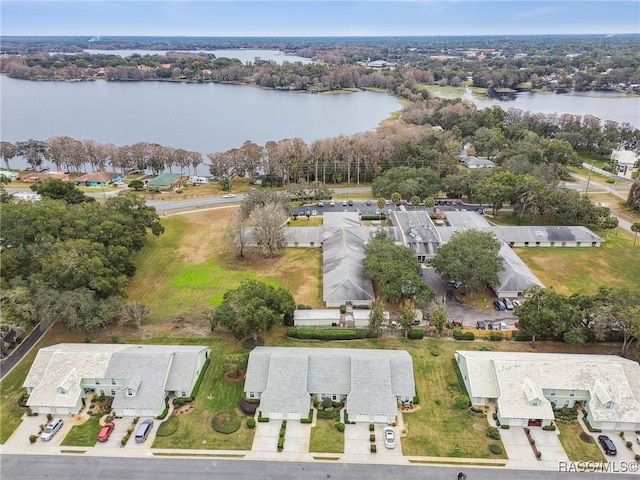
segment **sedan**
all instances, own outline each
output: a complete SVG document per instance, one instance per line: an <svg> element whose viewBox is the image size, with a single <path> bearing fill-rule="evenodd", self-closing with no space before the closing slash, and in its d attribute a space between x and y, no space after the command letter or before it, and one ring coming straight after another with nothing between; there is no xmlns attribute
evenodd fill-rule
<svg viewBox="0 0 640 480"><path fill-rule="evenodd" d="M506 310L506 306L502 299L495 299L494 302L495 309L498 311L502 311Z"/></svg>
<svg viewBox="0 0 640 480"><path fill-rule="evenodd" d="M224 195L223 194L223 198L235 198L236 196L235 194L229 193Z"/></svg>
<svg viewBox="0 0 640 480"><path fill-rule="evenodd" d="M476 324L477 329L484 330L486 330L486 323L484 321L480 320L481 321L477 321Z"/></svg>
<svg viewBox="0 0 640 480"><path fill-rule="evenodd" d="M614 444L610 438L608 436L604 435L599 435L598 437L598 441L607 455L617 455L617 450Z"/></svg>
<svg viewBox="0 0 640 480"><path fill-rule="evenodd" d="M98 438L97 437L98 442L106 442L110 437L116 425L112 422L107 422L102 428L99 433Z"/></svg>
<svg viewBox="0 0 640 480"><path fill-rule="evenodd" d="M331 200L333 201L330 201L329 206L331 207L335 207L335 201Z"/></svg>
<svg viewBox="0 0 640 480"><path fill-rule="evenodd" d="M514 309L514 305L510 299L508 298L503 298L502 300L505 305L507 311L508 310L512 310Z"/></svg>
<svg viewBox="0 0 640 480"><path fill-rule="evenodd" d="M385 427L384 430L384 439L385 447L390 449L395 447L396 443L395 437L395 433L393 427Z"/></svg>

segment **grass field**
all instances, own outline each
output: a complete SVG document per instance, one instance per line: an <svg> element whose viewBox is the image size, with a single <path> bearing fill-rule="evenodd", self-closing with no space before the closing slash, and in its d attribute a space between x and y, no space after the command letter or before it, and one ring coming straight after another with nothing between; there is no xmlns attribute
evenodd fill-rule
<svg viewBox="0 0 640 480"><path fill-rule="evenodd" d="M229 251L225 230L233 212L233 208L222 208L169 217L162 220L166 232L160 238L149 238L144 249L136 254L133 259L138 268L127 289L127 296L153 308L147 321L154 322L182 316L199 318L203 310L220 302L226 290L236 288L243 280L256 279L272 285L283 286L290 289L297 303L319 307L321 299L320 283L321 249L287 249L280 257L265 259L258 252L248 251L244 258L238 258ZM296 221L306 223L306 219Z"/></svg>
<svg viewBox="0 0 640 480"><path fill-rule="evenodd" d="M596 443L586 443L580 438L580 434L584 432L579 423L567 424L556 422L559 430L559 439L570 461L591 461L598 462L606 460Z"/></svg>
<svg viewBox="0 0 640 480"><path fill-rule="evenodd" d="M87 421L80 425L74 425L66 436L62 442L61 446L82 446L91 447L95 445L97 441L97 437L101 429L98 416L92 416Z"/></svg>
<svg viewBox="0 0 640 480"><path fill-rule="evenodd" d="M328 420L318 419L315 426L311 428L309 451L315 453L344 453L344 434L337 431L332 420Z"/></svg>

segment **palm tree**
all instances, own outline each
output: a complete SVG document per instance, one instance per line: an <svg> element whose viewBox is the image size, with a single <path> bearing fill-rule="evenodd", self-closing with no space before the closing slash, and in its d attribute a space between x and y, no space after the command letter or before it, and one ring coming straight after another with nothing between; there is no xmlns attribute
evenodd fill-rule
<svg viewBox="0 0 640 480"><path fill-rule="evenodd" d="M633 246L635 247L637 238L637 235L640 231L640 222L634 222L631 226L631 231L634 232L634 242Z"/></svg>
<svg viewBox="0 0 640 480"><path fill-rule="evenodd" d="M381 218L381 214L382 210L386 203L384 198L378 198L377 203L379 214L379 221Z"/></svg>

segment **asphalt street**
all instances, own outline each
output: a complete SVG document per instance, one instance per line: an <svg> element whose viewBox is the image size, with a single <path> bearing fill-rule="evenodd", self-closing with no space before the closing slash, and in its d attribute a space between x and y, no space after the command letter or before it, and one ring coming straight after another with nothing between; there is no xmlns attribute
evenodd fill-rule
<svg viewBox="0 0 640 480"><path fill-rule="evenodd" d="M590 478L599 480L620 479L620 474L586 473L515 470L491 468L468 468L412 464L407 466L371 464L354 464L323 462L306 463L296 462L225 460L206 458L117 458L75 455L50 456L28 455L1 455L0 472L2 478L17 480L32 480L48 478L70 480L86 480L88 476L105 480L118 479L148 480L202 479L206 478L244 480L318 480L322 479L357 480L387 480L400 478L404 480L452 480L457 478L457 473L462 469L467 476L467 480L511 480L515 478L522 480L566 480Z"/></svg>

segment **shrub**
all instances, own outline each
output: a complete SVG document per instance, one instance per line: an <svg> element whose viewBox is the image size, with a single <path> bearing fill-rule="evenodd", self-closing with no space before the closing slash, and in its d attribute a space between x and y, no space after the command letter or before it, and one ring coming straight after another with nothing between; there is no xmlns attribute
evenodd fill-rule
<svg viewBox="0 0 640 480"><path fill-rule="evenodd" d="M370 434L370 442L375 442L375 434Z"/></svg>
<svg viewBox="0 0 640 480"><path fill-rule="evenodd" d="M167 437L173 435L177 430L179 426L179 419L177 416L173 416L168 419L160 424L156 435L159 437Z"/></svg>
<svg viewBox="0 0 640 480"><path fill-rule="evenodd" d="M620 431L619 434L620 437L624 439L624 431Z"/></svg>
<svg viewBox="0 0 640 480"><path fill-rule="evenodd" d="M499 427L502 429L509 429L510 427L510 425L508 424L503 424Z"/></svg>
<svg viewBox="0 0 640 480"><path fill-rule="evenodd" d="M542 455L543 454L539 451L537 451L536 454L536 458L540 459Z"/></svg>
<svg viewBox="0 0 640 480"><path fill-rule="evenodd" d="M340 305L339 310L340 308L340 313L342 314L346 314L346 305Z"/></svg>
<svg viewBox="0 0 640 480"><path fill-rule="evenodd" d="M176 408L184 405L193 401L195 399L192 397L178 397L173 400L173 404Z"/></svg>
<svg viewBox="0 0 640 480"><path fill-rule="evenodd" d="M370 452L372 453L376 453L377 449L375 444L371 444L370 447Z"/></svg>
<svg viewBox="0 0 640 480"><path fill-rule="evenodd" d="M49 422L53 419L53 415L50 413L47 414L47 419Z"/></svg>
<svg viewBox="0 0 640 480"><path fill-rule="evenodd" d="M496 333L491 333L488 337L489 340L492 341L502 341L504 338L503 334L498 332L494 332Z"/></svg>
<svg viewBox="0 0 640 480"><path fill-rule="evenodd" d="M542 427L543 430L548 431L554 431L556 430L556 426L552 424L551 425L547 425Z"/></svg>
<svg viewBox="0 0 640 480"><path fill-rule="evenodd" d="M418 395L417 395L413 397L413 404L415 405L419 405L420 403L420 399Z"/></svg>
<svg viewBox="0 0 640 480"><path fill-rule="evenodd" d="M424 331L421 329L410 329L408 332L407 337L410 339L415 340L419 340L424 338Z"/></svg>
<svg viewBox="0 0 640 480"><path fill-rule="evenodd" d="M255 413L259 405L259 401L253 399L249 399L241 398L239 402L240 409L246 414L251 416L255 415Z"/></svg>
<svg viewBox="0 0 640 480"><path fill-rule="evenodd" d="M530 445L535 445L535 439L531 438L529 439Z"/></svg>
<svg viewBox="0 0 640 480"><path fill-rule="evenodd" d="M122 446L125 446L129 438L129 435L126 435L126 436L122 438L121 443Z"/></svg>
<svg viewBox="0 0 640 480"><path fill-rule="evenodd" d="M630 441L626 441L626 447L630 449L632 448L633 443Z"/></svg>
<svg viewBox="0 0 640 480"><path fill-rule="evenodd" d="M481 408L476 407L472 406L470 410L475 413L482 414L484 414L485 413L483 409Z"/></svg>
<svg viewBox="0 0 640 480"><path fill-rule="evenodd" d="M602 430L591 426L588 420L585 415L585 417L583 420L585 425L590 432L595 433L600 433Z"/></svg>
<svg viewBox="0 0 640 480"><path fill-rule="evenodd" d="M262 416L262 412L260 412L258 418L258 422L269 422L269 418L267 417Z"/></svg>
<svg viewBox="0 0 640 480"><path fill-rule="evenodd" d="M512 338L516 341L531 341L533 337L529 334L524 332L519 331L514 334Z"/></svg>
<svg viewBox="0 0 640 480"><path fill-rule="evenodd" d="M345 424L340 422L335 422L334 425L337 431L341 433L344 433L345 428Z"/></svg>
<svg viewBox="0 0 640 480"><path fill-rule="evenodd" d="M339 411L330 411L318 410L317 414L317 418L320 419L333 419L338 420L339 418Z"/></svg>
<svg viewBox="0 0 640 480"><path fill-rule="evenodd" d="M640 454L636 454L634 458L635 458L636 461L640 461Z"/></svg>
<svg viewBox="0 0 640 480"><path fill-rule="evenodd" d="M583 442L588 443L595 443L595 441L593 437L585 432L581 432L579 436L579 437Z"/></svg>
<svg viewBox="0 0 640 480"><path fill-rule="evenodd" d="M321 404L323 408L324 407L326 409L333 406L333 403L330 397L326 397L322 400Z"/></svg>
<svg viewBox="0 0 640 480"><path fill-rule="evenodd" d="M502 449L499 445L495 444L490 444L489 447L490 451L494 454L498 455L502 453Z"/></svg>
<svg viewBox="0 0 640 480"><path fill-rule="evenodd" d="M36 442L37 438L37 435L33 434L29 436L29 440L32 444Z"/></svg>
<svg viewBox="0 0 640 480"><path fill-rule="evenodd" d="M306 424L311 423L312 423L313 419L313 409L309 409L309 414L307 418L301 418L300 423Z"/></svg>
<svg viewBox="0 0 640 480"><path fill-rule="evenodd" d="M255 418L251 417L249 418L248 418L246 423L247 427L251 429L255 428L256 424Z"/></svg>
<svg viewBox="0 0 640 480"><path fill-rule="evenodd" d="M492 415L493 420L497 420L498 418L497 412L496 414L495 411ZM527 431L528 429L525 429L525 432L528 433L528 431Z"/></svg>
<svg viewBox="0 0 640 480"><path fill-rule="evenodd" d="M373 423L370 423L369 426L369 431L372 432L374 431L374 427L375 428Z"/></svg>
<svg viewBox="0 0 640 480"><path fill-rule="evenodd" d="M332 340L353 340L358 339L373 338L375 335L365 329L337 328L306 328L293 328L287 329L287 336L298 339Z"/></svg>
<svg viewBox="0 0 640 480"><path fill-rule="evenodd" d="M434 349L430 351L431 355L436 357L441 355L441 351L437 349Z"/></svg>
<svg viewBox="0 0 640 480"><path fill-rule="evenodd" d="M486 431L487 436L493 439L498 440L500 439L500 434L499 430L495 427L488 427Z"/></svg>
<svg viewBox="0 0 640 480"><path fill-rule="evenodd" d="M286 428L282 427L281 427L279 431L279 437L284 437L286 433Z"/></svg>
<svg viewBox="0 0 640 480"><path fill-rule="evenodd" d="M237 416L233 411L223 411L218 413L212 418L211 423L213 429L217 432L224 434L228 434L232 433L236 431L240 428L241 424L240 420Z"/></svg>
<svg viewBox="0 0 640 480"><path fill-rule="evenodd" d="M19 406L22 407L27 407L27 402L29 398L29 394L25 391L21 396L18 401Z"/></svg>
<svg viewBox="0 0 640 480"><path fill-rule="evenodd" d="M470 403L469 398L467 395L459 395L455 402L455 408L459 409L463 409L468 407Z"/></svg>
<svg viewBox="0 0 640 480"><path fill-rule="evenodd" d="M459 328L455 328L453 331L453 338L456 340L474 340L475 336L473 332L464 332Z"/></svg>

